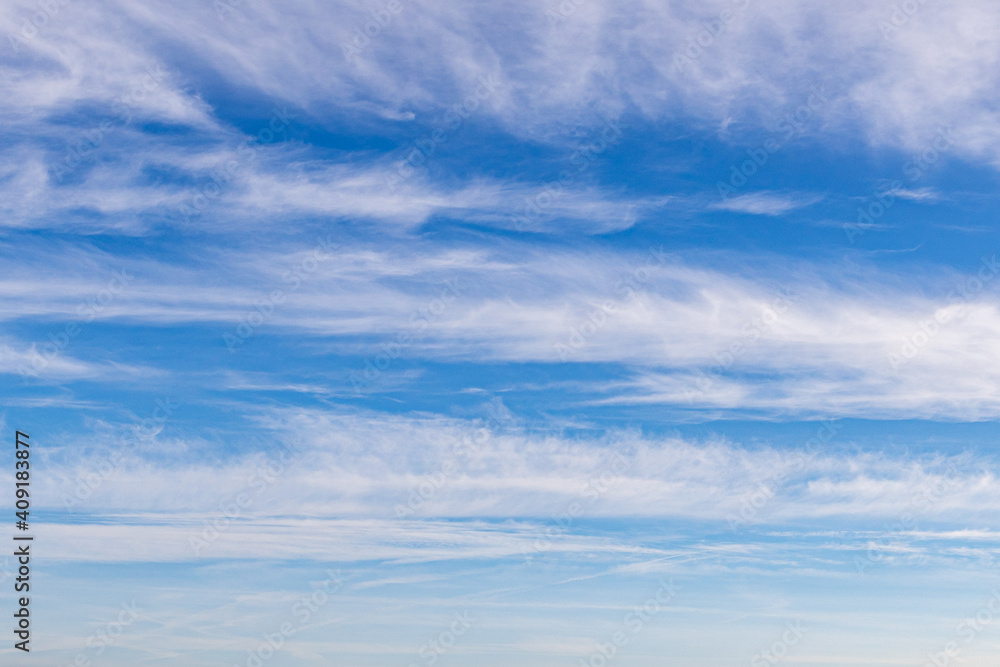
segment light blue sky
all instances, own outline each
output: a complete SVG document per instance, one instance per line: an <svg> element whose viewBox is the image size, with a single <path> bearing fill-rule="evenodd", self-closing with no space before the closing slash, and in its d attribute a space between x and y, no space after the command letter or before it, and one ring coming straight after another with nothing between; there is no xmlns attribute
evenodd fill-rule
<svg viewBox="0 0 1000 667"><path fill-rule="evenodd" d="M241 1L120 3L55 0L0 7L2 136L0 171L0 427L30 432L34 452L35 646L29 661L0 644L3 664L216 665L466 666L855 665L995 664L1000 647L993 601L1000 530L995 446L1000 405L1000 230L997 226L999 14L991 3L814 1L434 3L412 0L334 3ZM124 603L142 611L118 627ZM11 564L0 563L6 605Z"/></svg>

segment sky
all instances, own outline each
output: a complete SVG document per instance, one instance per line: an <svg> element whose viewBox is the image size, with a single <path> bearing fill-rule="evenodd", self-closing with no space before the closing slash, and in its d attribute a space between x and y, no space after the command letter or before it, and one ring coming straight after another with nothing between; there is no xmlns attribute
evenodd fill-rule
<svg viewBox="0 0 1000 667"><path fill-rule="evenodd" d="M538 667L995 665L1000 649L1000 485L996 447L1000 400L1000 200L1000 15L992 2L758 0L429 2L11 0L0 8L0 430L10 445L0 477L12 489L14 431L29 433L32 445L32 653L0 644L0 662L11 665L453 667ZM14 611L14 558L0 558L3 609Z"/></svg>

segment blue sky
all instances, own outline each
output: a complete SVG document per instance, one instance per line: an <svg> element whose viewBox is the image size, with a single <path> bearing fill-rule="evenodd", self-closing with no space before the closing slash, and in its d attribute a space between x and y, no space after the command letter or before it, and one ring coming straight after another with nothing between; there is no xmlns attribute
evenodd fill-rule
<svg viewBox="0 0 1000 667"><path fill-rule="evenodd" d="M0 7L4 152L0 156L0 427L31 433L34 450L35 646L29 660L2 645L4 664L456 666L993 665L1000 650L996 442L1000 400L1000 275L997 203L999 15L990 3L818 1L443 3L402 0L334 3L241 1L120 3L55 0ZM6 601L12 565L0 559Z"/></svg>

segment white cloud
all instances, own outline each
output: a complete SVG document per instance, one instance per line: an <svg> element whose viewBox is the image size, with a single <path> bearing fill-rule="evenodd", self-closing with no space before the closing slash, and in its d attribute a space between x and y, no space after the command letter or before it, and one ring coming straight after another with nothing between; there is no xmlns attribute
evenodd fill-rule
<svg viewBox="0 0 1000 667"><path fill-rule="evenodd" d="M133 514L137 522L170 524L170 534L191 549L187 535L201 535L206 524L217 518L226 526L219 532L243 535L275 524L293 526L277 517L296 517L297 527L339 516L346 528L373 519L384 523L387 534L414 527L397 519L546 519L566 515L570 524L597 517L653 517L725 522L744 511L749 498L766 486L765 503L755 504L744 525L792 522L805 519L849 517L858 528L909 512L930 520L970 521L987 527L996 510L997 479L993 461L967 456L849 453L840 425L823 423L793 449L747 448L726 440L691 441L626 432L600 437L569 438L526 432L517 427L431 416L406 417L370 412L281 409L264 412L257 427L274 434L279 442L297 442L297 451L273 446L268 451L244 452L213 463L180 463L160 457L164 451L194 451L210 444L174 442L159 437L124 458L112 473L100 472L115 448L97 442L85 451L77 434L72 449L53 439L51 459L40 497L57 506L64 497L76 498L74 512ZM515 533L533 533L531 526L513 529ZM99 442L115 441L104 434Z"/></svg>
<svg viewBox="0 0 1000 667"><path fill-rule="evenodd" d="M748 5L724 31L682 68L676 59L723 10L734 3L586 2L564 20L550 21L548 5L527 4L486 7L473 2L441 6L415 0L351 63L342 48L370 18L370 6L360 2L335 5L303 1L295 6L298 20L288 20L285 6L262 2L219 16L210 3L172 3L69 5L21 47L2 95L22 136L47 136L59 129L53 119L87 104L110 107L125 96L137 116L217 133L225 131L199 91L213 76L262 100L278 100L322 123L333 108L365 123L371 115L406 123L416 120L431 124L472 94L484 74L497 73L504 83L474 113L476 119L499 122L511 133L533 140L567 141L565 130L600 124L630 109L653 121L687 118L713 125L730 118L738 126L766 130L805 103L816 86L826 90L827 98L809 132L822 134L860 129L874 145L889 145L919 154L931 144L942 125L953 128L956 153L994 163L1000 154L1000 135L995 130L997 45L989 40L999 19L985 1L950 5L922 4L918 13L888 39L877 28L893 7L855 1L833 5L800 0ZM4 32L17 36L36 6L25 2L8 5L1 19ZM165 72L147 92L133 96L150 71ZM191 61L206 64L207 72L189 68ZM164 35L172 40L170 52L162 44Z"/></svg>
<svg viewBox="0 0 1000 667"><path fill-rule="evenodd" d="M902 189L894 190L893 194L898 197L904 199L919 202L933 202L941 200L942 196L938 191L932 188L921 188L917 189Z"/></svg>
<svg viewBox="0 0 1000 667"><path fill-rule="evenodd" d="M739 213L746 213L758 215L778 216L794 210L806 207L820 201L819 197L805 197L766 192L759 192L734 197L709 205L709 210L722 210Z"/></svg>
<svg viewBox="0 0 1000 667"><path fill-rule="evenodd" d="M754 269L738 266L748 260L733 255L729 270L698 268L654 247L644 254L591 251L541 252L517 242L496 243L492 249L430 246L419 242L341 245L306 274L300 270L316 242L292 246L290 241L279 246L216 253L205 249L203 261L182 265L146 260L129 262L127 271L136 277L94 316L96 321L121 323L197 322L231 334L261 299L280 289L282 297L264 323L270 333L309 333L327 349L364 357L379 353L382 344L407 333L406 359L494 360L541 362L602 362L645 367L632 382L606 382L589 387L592 399L616 403L645 402L687 407L758 410L783 414L984 419L1000 414L1000 307L991 278L991 259L970 263L967 276L947 269L900 279L865 266L817 266L780 259L754 261ZM80 308L106 290L115 261L109 254L82 249L67 251L65 267L56 270L45 263L46 244L23 248L14 271L0 285L6 319L62 318L80 322ZM783 263L784 287L767 278L774 261ZM295 287L285 278L298 266L303 280Z"/></svg>

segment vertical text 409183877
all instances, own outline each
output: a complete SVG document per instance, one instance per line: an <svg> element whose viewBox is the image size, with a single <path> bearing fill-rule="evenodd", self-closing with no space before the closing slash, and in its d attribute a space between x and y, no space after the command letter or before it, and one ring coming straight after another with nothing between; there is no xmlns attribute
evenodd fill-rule
<svg viewBox="0 0 1000 667"><path fill-rule="evenodd" d="M30 548L33 537L25 534L14 535L14 554L18 560L18 575L15 579L14 586L17 610L13 615L16 620L14 636L21 641L15 641L14 647L29 653L30 630L29 594L30 590ZM16 528L21 531L26 531L30 528L28 522L30 503L30 447L28 434L16 430L15 445L15 506Z"/></svg>

